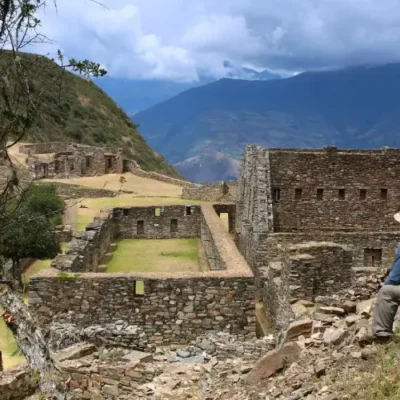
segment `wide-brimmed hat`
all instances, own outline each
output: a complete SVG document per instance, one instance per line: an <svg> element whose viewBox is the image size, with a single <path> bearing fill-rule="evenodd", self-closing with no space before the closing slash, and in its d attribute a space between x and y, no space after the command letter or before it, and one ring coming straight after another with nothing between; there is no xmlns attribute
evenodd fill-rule
<svg viewBox="0 0 400 400"><path fill-rule="evenodd" d="M400 211L398 212L394 215L394 219L398 222L400 223Z"/></svg>

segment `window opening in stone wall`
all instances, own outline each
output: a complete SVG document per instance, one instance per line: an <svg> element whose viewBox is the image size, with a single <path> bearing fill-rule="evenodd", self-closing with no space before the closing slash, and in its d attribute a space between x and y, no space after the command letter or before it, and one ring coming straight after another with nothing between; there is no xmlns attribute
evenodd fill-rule
<svg viewBox="0 0 400 400"><path fill-rule="evenodd" d="M379 267L381 266L382 256L382 249L377 249L365 248L364 251L364 266L367 267Z"/></svg>
<svg viewBox="0 0 400 400"><path fill-rule="evenodd" d="M112 158L110 157L106 157L106 169L108 170L112 168Z"/></svg>
<svg viewBox="0 0 400 400"><path fill-rule="evenodd" d="M317 191L317 200L323 200L324 194L324 189L322 188L318 188Z"/></svg>
<svg viewBox="0 0 400 400"><path fill-rule="evenodd" d="M192 215L192 210L191 206L186 206L185 215L188 216Z"/></svg>
<svg viewBox="0 0 400 400"><path fill-rule="evenodd" d="M144 281L135 281L134 291L134 295L137 296L143 296L144 294Z"/></svg>
<svg viewBox="0 0 400 400"><path fill-rule="evenodd" d="M73 162L70 166L70 170L71 172L74 171L74 164Z"/></svg>
<svg viewBox="0 0 400 400"><path fill-rule="evenodd" d="M159 208L155 208L155 216L158 217L161 215L161 209Z"/></svg>
<svg viewBox="0 0 400 400"><path fill-rule="evenodd" d="M300 188L296 188L295 191L295 200L301 200L302 196L302 189Z"/></svg>
<svg viewBox="0 0 400 400"><path fill-rule="evenodd" d="M273 201L278 202L280 201L281 195L281 189L279 188L274 188L273 191Z"/></svg>
<svg viewBox="0 0 400 400"><path fill-rule="evenodd" d="M58 160L56 160L54 165L54 169L55 173L59 172L60 168L60 161Z"/></svg>
<svg viewBox="0 0 400 400"><path fill-rule="evenodd" d="M388 194L388 189L381 189L381 200L387 200Z"/></svg>
<svg viewBox="0 0 400 400"><path fill-rule="evenodd" d="M178 220L176 219L171 219L170 232L173 233L177 233L178 231Z"/></svg>
<svg viewBox="0 0 400 400"><path fill-rule="evenodd" d="M129 209L123 209L123 215L125 216L129 216Z"/></svg>
<svg viewBox="0 0 400 400"><path fill-rule="evenodd" d="M123 172L129 172L129 164L128 160L123 160Z"/></svg>
<svg viewBox="0 0 400 400"><path fill-rule="evenodd" d="M360 189L360 200L366 200L367 194L367 190L365 189Z"/></svg>
<svg viewBox="0 0 400 400"><path fill-rule="evenodd" d="M91 158L92 157L88 156L84 159L86 159L86 168L91 168Z"/></svg>
<svg viewBox="0 0 400 400"><path fill-rule="evenodd" d="M137 234L144 234L144 222L143 220L139 220L138 222L137 220Z"/></svg>
<svg viewBox="0 0 400 400"><path fill-rule="evenodd" d="M338 196L339 200L345 200L345 189L339 189Z"/></svg>

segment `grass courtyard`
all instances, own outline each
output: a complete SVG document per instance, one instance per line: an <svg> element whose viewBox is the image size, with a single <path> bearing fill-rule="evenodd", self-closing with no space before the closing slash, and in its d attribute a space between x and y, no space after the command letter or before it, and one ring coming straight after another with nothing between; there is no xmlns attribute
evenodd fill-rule
<svg viewBox="0 0 400 400"><path fill-rule="evenodd" d="M200 239L195 239L126 239L119 241L111 259L107 266L107 273L124 272L145 272L168 273L174 273L198 271L202 271L205 267L200 256Z"/></svg>

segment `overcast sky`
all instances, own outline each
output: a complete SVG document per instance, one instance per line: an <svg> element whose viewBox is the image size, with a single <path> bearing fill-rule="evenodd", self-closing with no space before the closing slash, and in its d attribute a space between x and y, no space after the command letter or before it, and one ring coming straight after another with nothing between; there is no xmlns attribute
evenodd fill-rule
<svg viewBox="0 0 400 400"><path fill-rule="evenodd" d="M351 65L400 61L400 0L100 0L108 9L87 0L58 0L57 12L50 4L42 18L44 32L56 43L40 50L53 53L58 47L69 57L92 59L105 65L112 76L136 79L163 78L178 81L196 80L200 71L219 78L224 75L223 60L228 60L235 64L288 72L293 73L310 69L329 68Z"/></svg>

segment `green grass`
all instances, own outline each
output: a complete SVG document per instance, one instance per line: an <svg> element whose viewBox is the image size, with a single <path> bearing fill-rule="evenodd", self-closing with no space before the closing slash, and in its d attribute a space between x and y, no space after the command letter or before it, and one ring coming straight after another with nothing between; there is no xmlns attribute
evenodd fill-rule
<svg viewBox="0 0 400 400"><path fill-rule="evenodd" d="M3 358L4 368L9 368L23 361L24 361L24 357L20 352L16 343L15 342L13 335L6 325L2 318L0 318L0 350L3 354Z"/></svg>
<svg viewBox="0 0 400 400"><path fill-rule="evenodd" d="M162 273L200 271L199 244L199 239L166 239L162 240L132 239L125 239L118 242L117 248L114 252L111 260L108 264L107 269L107 273L124 272L158 272Z"/></svg>

